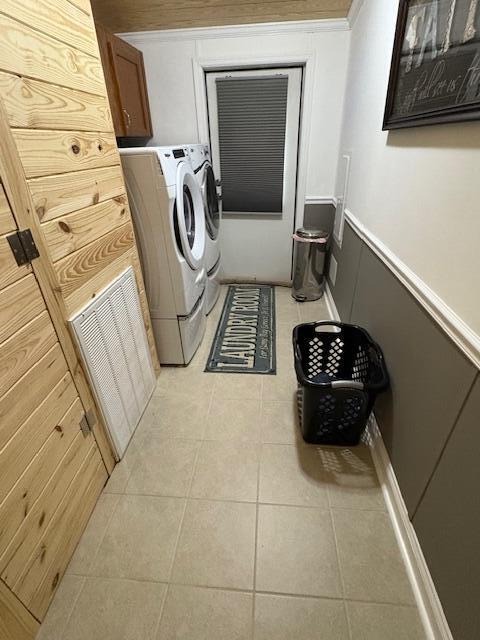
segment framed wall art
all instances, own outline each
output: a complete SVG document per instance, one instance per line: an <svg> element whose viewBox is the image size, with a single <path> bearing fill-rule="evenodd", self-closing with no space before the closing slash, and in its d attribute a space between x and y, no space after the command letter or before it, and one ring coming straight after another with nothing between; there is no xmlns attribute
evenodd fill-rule
<svg viewBox="0 0 480 640"><path fill-rule="evenodd" d="M383 126L383 130L449 122L480 119L480 0L400 0L386 104Z"/></svg>

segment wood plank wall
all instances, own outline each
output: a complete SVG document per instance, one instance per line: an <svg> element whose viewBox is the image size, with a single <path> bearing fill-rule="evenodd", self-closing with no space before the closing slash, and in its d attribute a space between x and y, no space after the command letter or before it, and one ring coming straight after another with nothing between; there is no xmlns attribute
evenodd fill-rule
<svg viewBox="0 0 480 640"><path fill-rule="evenodd" d="M157 371L158 365L126 193L113 127L89 0L4 0L0 17L0 93L36 212L36 219L51 259L51 275L62 299L65 316L72 316L129 264L135 267L151 352ZM0 259L9 260L0 247Z"/></svg>
<svg viewBox="0 0 480 640"><path fill-rule="evenodd" d="M134 266L153 363L159 369L125 187L114 134L89 0L4 0L0 17L0 639L31 640L46 612L98 496L114 463L104 426L70 334L68 321L128 266ZM41 256L32 263L18 268L5 236L25 227L30 227ZM92 408L97 418L93 434L86 436L79 429L80 418Z"/></svg>
<svg viewBox="0 0 480 640"><path fill-rule="evenodd" d="M17 266L11 252L2 255L9 261L0 265L0 575L0 638L31 640L46 611L108 475L96 441L91 433L84 434L79 427L85 411L32 265ZM7 236L18 229L18 219L10 206L9 198L18 182L5 179L4 145L0 142L0 178L6 181L0 184L0 246L8 247Z"/></svg>
<svg viewBox="0 0 480 640"><path fill-rule="evenodd" d="M7 587L4 583L0 581L0 638L3 640L32 640L37 632L40 625L21 604L11 591Z"/></svg>

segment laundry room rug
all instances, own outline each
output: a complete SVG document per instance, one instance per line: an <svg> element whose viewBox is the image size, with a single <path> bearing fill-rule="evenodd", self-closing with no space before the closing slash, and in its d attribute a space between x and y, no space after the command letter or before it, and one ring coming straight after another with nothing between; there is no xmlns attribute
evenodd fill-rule
<svg viewBox="0 0 480 640"><path fill-rule="evenodd" d="M275 329L275 294L274 287L269 285L233 285L229 287L209 356L205 371L210 372L233 373L276 374Z"/></svg>

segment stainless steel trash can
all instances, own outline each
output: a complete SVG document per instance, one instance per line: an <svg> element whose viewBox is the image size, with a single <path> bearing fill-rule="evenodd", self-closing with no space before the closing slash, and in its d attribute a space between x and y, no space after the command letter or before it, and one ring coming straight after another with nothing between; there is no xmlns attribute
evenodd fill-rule
<svg viewBox="0 0 480 640"><path fill-rule="evenodd" d="M294 257L292 291L292 296L299 301L311 301L316 300L322 297L325 285L325 277L324 272L326 256L328 246L329 234L324 231L299 228L293 236L294 242Z"/></svg>

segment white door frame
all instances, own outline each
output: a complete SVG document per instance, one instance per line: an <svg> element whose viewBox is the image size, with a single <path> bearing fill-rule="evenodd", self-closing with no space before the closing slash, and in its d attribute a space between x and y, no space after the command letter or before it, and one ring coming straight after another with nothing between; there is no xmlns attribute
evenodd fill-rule
<svg viewBox="0 0 480 640"><path fill-rule="evenodd" d="M192 63L199 142L207 143L209 139L209 131L207 97L205 73L212 71L242 70L248 68L276 68L288 66L300 66L304 67L299 136L296 201L295 212L295 227L303 226L308 164L308 142L310 138L311 121L315 74L315 53L302 53L296 55L263 57L207 58L192 58Z"/></svg>

